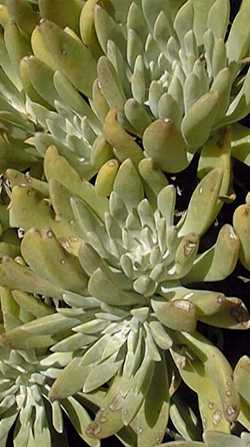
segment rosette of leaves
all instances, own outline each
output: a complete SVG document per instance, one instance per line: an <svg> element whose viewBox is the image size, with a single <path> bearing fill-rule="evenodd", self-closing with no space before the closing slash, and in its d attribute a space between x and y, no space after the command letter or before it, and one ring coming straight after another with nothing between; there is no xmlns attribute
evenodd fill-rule
<svg viewBox="0 0 250 447"><path fill-rule="evenodd" d="M32 447L36 445L69 447L67 431L65 424L65 414L69 418L81 437L92 447L98 446L99 442L89 438L86 433L86 428L90 422L90 417L84 407L84 402L80 402L77 396L67 398L60 402L52 402L49 398L49 393L54 380L65 366L73 359L73 353L50 353L44 348L42 340L52 338L49 334L44 334L38 343L35 334L32 344L28 338L23 343L21 349L8 343L1 344L0 351L0 436L1 446L5 447L9 441L16 447ZM1 287L0 292L2 321L1 322L1 338L5 332L18 330L25 323L32 325L36 318L53 317L54 308L25 293L18 291L12 291ZM36 345L36 349L30 345Z"/></svg>
<svg viewBox="0 0 250 447"><path fill-rule="evenodd" d="M89 101L92 97L92 86L96 78L96 59L80 36L80 27L84 26L85 20L83 12L84 2L76 0L70 1L48 1L30 2L26 0L7 0L5 6L0 7L0 22L1 26L0 41L1 60L0 65L0 126L5 137L0 142L1 153L0 169L13 168L29 170L36 177L41 177L42 172L32 172L33 165L42 165L42 159L48 146L55 143L59 151L81 175L88 179L95 175L99 169L112 155L112 149L101 135L102 126L98 116L91 107Z"/></svg>
<svg viewBox="0 0 250 447"><path fill-rule="evenodd" d="M56 379L49 393L50 400L59 401L82 390L87 397L108 383L108 390L103 399L95 421L88 426L87 434L95 440L117 433L126 445L152 446L162 441L168 423L171 387L175 374L180 375L187 385L197 393L204 429L229 432L231 422L237 419L240 409L239 397L232 378L232 370L222 353L196 329L198 321L220 328L249 329L249 316L244 304L238 298L227 298L221 293L192 289L192 283L225 279L234 269L239 255L239 240L230 224L221 228L215 245L203 253L198 252L200 239L215 219L221 204L220 193L223 171L219 169L212 170L201 181L193 193L186 213L179 221L175 213L175 191L161 172L152 167L152 160L146 159L139 163L139 173L129 158L120 165L114 159L99 172L95 185L83 181L53 146L45 154L44 169L48 184L47 192L41 190L41 184L20 185L21 175L8 171L7 176L12 184L10 211L11 226L24 228L24 236L21 244L22 264L11 258L3 258L0 268L0 285L26 293L57 299L58 304L55 315L41 318L5 333L0 342L21 348L27 338L31 345L41 343L55 353L74 353L74 358ZM49 334L51 338L43 338L44 334ZM105 191L106 198L99 191Z"/></svg>
<svg viewBox="0 0 250 447"><path fill-rule="evenodd" d="M80 18L84 2L76 0L70 1L47 1L31 2L27 0L7 0L0 8L0 175L7 169L17 169L27 175L21 179L24 184L28 184L31 176L37 184L43 177L43 159L45 151L50 144L56 144L59 152L63 154L80 175L88 179L92 178L103 164L113 155L112 149L102 136L100 120L90 107L88 98L92 96L92 84L96 77L96 65L95 58L87 47L80 39ZM0 217L2 229L0 255L16 255L18 251L16 234L9 230L6 194L3 189L8 190L8 182L1 178L1 186L3 190L1 194ZM70 54L66 57L61 53L62 48ZM81 83L76 82L76 71ZM46 186L39 184L43 191ZM22 228L18 231L22 235Z"/></svg>
<svg viewBox="0 0 250 447"><path fill-rule="evenodd" d="M153 159L161 169L167 172L178 172L186 168L193 156L218 129L236 122L249 113L249 73L244 75L245 59L249 54L249 31L242 33L242 29L247 29L246 21L249 14L249 2L244 0L228 34L230 6L229 0L219 0L202 3L196 0L187 0L174 17L169 2L164 0L153 4L150 0L122 2L113 2L102 5L97 1L87 1L92 5L97 39L105 55L99 58L97 68L100 91L111 110L106 116L104 122L104 133L108 141L114 146L116 155L121 161L134 153L135 162L140 155L139 147L129 138L131 133L141 139L144 153ZM244 158L241 150L238 158ZM236 147L234 156L238 157Z"/></svg>
<svg viewBox="0 0 250 447"><path fill-rule="evenodd" d="M155 160L164 171L178 172L187 166L195 152L215 130L238 120L248 113L248 76L240 76L248 51L248 34L241 35L248 12L248 2L243 2L242 7L232 26L228 39L224 42L228 26L229 2L225 0L211 0L201 6L199 0L176 2L172 0L160 2L152 10L150 2L121 2L114 0L105 3L95 0L82 1L40 0L36 2L25 0L6 0L0 9L1 39L1 67L0 76L1 110L0 120L5 139L1 144L2 149L1 168L39 169L41 158L50 144L56 144L60 152L82 176L90 179L112 155L112 147L119 160L130 158L137 162L143 157L141 147L120 125L134 136L142 137L144 151ZM234 151L237 158L246 159L245 151L239 147ZM108 142L101 136L103 121L105 136ZM235 137L237 146L243 132ZM175 155L170 149L175 145ZM116 116L118 111L119 123Z"/></svg>

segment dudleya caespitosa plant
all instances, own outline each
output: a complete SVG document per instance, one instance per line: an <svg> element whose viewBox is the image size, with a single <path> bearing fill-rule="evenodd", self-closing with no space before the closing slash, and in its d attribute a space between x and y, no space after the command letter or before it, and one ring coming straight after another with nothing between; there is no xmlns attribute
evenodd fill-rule
<svg viewBox="0 0 250 447"><path fill-rule="evenodd" d="M225 279L234 269L238 258L240 245L238 237L230 225L222 227L215 245L204 253L198 253L200 239L214 220L220 208L220 188L224 173L219 169L213 170L199 183L192 196L187 211L179 220L175 214L175 187L168 185L165 176L143 178L129 159L118 166L115 160L109 162L117 168L112 182L104 183L109 190L104 197L97 193L95 186L82 180L53 146L46 153L44 165L48 188L47 194L41 191L41 185L21 183L22 175L7 171L12 188L10 208L10 225L24 229L24 236L21 243L21 259L3 258L0 268L0 281L3 286L43 301L52 298L55 308L55 313L6 331L1 337L2 345L24 349L28 339L30 348L43 347L55 353L74 354L64 370L57 373L49 394L51 401L60 401L78 392L88 396L109 384L95 420L86 427L86 434L96 441L116 433L124 442L131 438L131 445L153 446L162 441L168 423L171 388L176 373L197 394L204 430L216 430L229 433L231 423L237 419L240 409L240 400L233 379L231 367L219 349L197 331L198 320L211 326L245 330L249 328L249 314L240 299L226 297L221 293L191 288L193 283ZM139 165L139 171L143 169L150 160L143 160ZM221 261L226 257L227 263Z"/></svg>
<svg viewBox="0 0 250 447"><path fill-rule="evenodd" d="M249 108L249 77L243 70L249 53L248 32L243 32L249 11L248 1L244 1L228 35L230 5L228 0L211 0L202 5L196 0L181 2L162 0L152 5L151 1L121 2L115 0L104 2L95 0L52 1L6 0L0 9L1 37L1 110L0 121L3 134L1 168L32 168L37 172L41 166L41 158L50 144L56 144L61 154L67 158L78 172L88 178L94 176L105 161L112 157L112 149L121 161L129 157L137 162L143 157L143 149L146 155L152 157L162 170L169 172L179 172L187 167L193 156L218 129L235 122L247 115ZM233 135L235 149L233 155L247 162L248 152L238 144L247 130L237 127ZM130 137L129 133L142 139L142 144L138 144Z"/></svg>
<svg viewBox="0 0 250 447"><path fill-rule="evenodd" d="M103 6L94 1L92 5L97 39L105 55L98 60L97 68L99 87L111 110L106 116L104 124L104 132L107 139L115 148L118 157L122 157L124 149L122 143L120 125L142 139L144 151L166 172L178 172L186 168L193 156L218 129L238 121L249 113L249 74L243 74L245 58L249 55L249 34L244 25L249 13L249 1L243 1L241 8L228 33L230 4L228 0L208 2L204 5L194 0L187 1L178 11L175 17L171 17L169 3L165 1L156 2L153 7L150 1L144 0L137 2L127 2L125 7L118 4L112 9L109 2ZM244 128L236 128L235 146ZM237 158L237 148L240 154L242 149L235 147L234 154ZM246 159L246 153L239 155L239 159Z"/></svg>
<svg viewBox="0 0 250 447"><path fill-rule="evenodd" d="M73 353L48 353L44 346L44 339L49 339L50 335L43 335L37 343L35 334L31 343L29 337L22 343L20 350L17 343L15 348L9 344L1 345L0 350L0 434L1 446L6 447L10 439L10 433L13 429L13 443L14 447L42 445L54 447L58 446L69 447L69 443L65 423L65 414L69 418L81 438L93 447L97 447L98 443L91 439L86 433L86 429L91 420L83 402L79 400L79 396L70 396L60 402L52 402L49 398L49 393L54 380L73 357ZM49 315L53 318L54 311L53 307L29 295L17 290L11 292L7 289L0 287L1 311L1 335L5 331L14 330L29 321L32 326L32 321Z"/></svg>
<svg viewBox="0 0 250 447"><path fill-rule="evenodd" d="M57 1L41 0L37 2L7 0L0 9L1 37L1 142L1 171L11 168L17 168L38 179L43 176L42 160L49 144L56 144L58 150L83 177L90 180L115 154L120 161L130 157L136 165L143 157L143 150L152 157L158 169L175 172L185 168L191 156L186 157L186 139L183 147L183 135L173 129L172 116L159 116L150 109L154 129L147 127L149 133L144 132L143 142L148 141L149 146L137 143L134 137L138 132L130 128L133 137L115 119L117 111L120 119L128 109L120 106L125 102L133 105L133 78L140 87L141 79L120 68L119 59L121 29L125 32L122 40L123 48L128 45L128 62L132 64L133 43L140 27L140 16L146 28L137 42L148 34L143 60L149 74L154 64L161 70L161 61L165 60L169 69L154 79L148 78L145 92L164 87L163 100L170 101L173 86L181 84L177 74L184 70L185 52L174 52L176 59L172 59L168 49L175 40L177 45L182 45L186 37L180 35L182 18L188 16L186 33L196 41L199 56L192 66L198 68L208 79L207 86L213 90L215 70L211 68L216 61L218 48L223 48L223 37L228 26L229 5L227 1L210 1L201 9L198 1L186 2L176 15L178 7L171 2L156 3L154 12L150 17L147 2L139 3L125 2L122 7L120 2L73 1L69 11L68 1L61 3L59 15ZM200 160L198 172L201 178L211 167L223 168L224 180L221 186L221 195L227 200L232 200L234 196L229 189L231 178L231 137L233 155L248 163L249 146L247 142L247 131L237 125L231 132L232 136L222 145L220 134L216 133L209 143L205 142L205 127L195 122L195 129L203 135L205 145ZM227 67L220 70L224 73L229 72L238 75L230 97L240 114L234 117L236 121L248 112L247 76L240 81L240 71L244 57L248 55L248 37L240 33L248 10L248 2L243 2L226 41ZM4 225L2 252L9 255L16 245L15 237L9 233L5 199L1 211L1 220ZM129 76L132 89L122 102L113 84L111 73L122 83L125 71ZM170 22L169 32L164 34L166 51L162 51L162 43L155 38L159 35L152 31L153 23L166 25L164 17ZM214 43L214 55L209 63L209 51L206 52L205 35ZM107 36L102 37L102 28L110 19L114 27L106 27ZM173 80L170 91L164 80L164 75ZM220 24L215 20L219 10L224 10ZM142 107L149 112L150 106L145 97ZM182 105L182 122L188 116ZM180 93L190 83L186 80L180 88ZM224 115L225 123L218 123L218 127L231 123ZM112 73L101 70L103 65L109 67ZM136 107L136 119L141 120L139 111ZM190 79L196 80L196 73L190 73ZM209 92L208 97L217 96L216 92ZM239 93L236 85L238 81L242 87ZM155 104L162 103L156 94ZM155 47L155 53L146 50ZM31 179L25 177L24 184ZM115 19L120 23L115 27ZM11 248L7 244L11 238ZM163 118L160 123L155 119ZM199 119L203 114L197 113ZM101 57L103 52L108 54Z"/></svg>
<svg viewBox="0 0 250 447"><path fill-rule="evenodd" d="M89 48L78 40L81 10L85 2L78 1L53 3L47 1L31 2L27 0L7 0L0 8L0 19L1 29L0 38L1 60L0 78L1 106L0 118L1 136L1 152L0 171L10 168L27 169L36 177L41 176L42 159L49 144L57 144L58 149L82 176L89 178L95 175L104 162L112 157L112 149L101 135L101 123L89 104L89 99L92 95L92 85L96 78L96 61ZM63 47L70 53L70 60L64 60ZM47 49L44 41L46 37L49 45ZM52 21L46 20L47 15ZM72 78L69 72L74 73Z"/></svg>
<svg viewBox="0 0 250 447"><path fill-rule="evenodd" d="M233 226L226 224L220 229L216 243L204 252L199 243L225 203L233 200L230 154L249 164L249 132L236 122L249 112L249 76L244 68L248 62L249 48L248 28L244 24L248 16L249 2L244 0L239 13L229 29L229 2L224 0L190 1L160 0L154 3L146 1L46 0L5 0L0 7L0 47L1 55L0 170L5 172L1 197L1 265L0 269L1 303L4 322L1 335L1 370L7 375L13 370L6 389L7 403L12 404L17 416L15 432L31 433L30 442L37 443L40 435L36 425L25 426L26 407L32 400L35 411L45 417L43 441L55 443L54 430L62 431L61 410L66 411L80 436L92 446L98 446L102 438L115 434L125 446L151 447L162 442L169 418L182 439L174 445L216 447L230 444L245 447L248 439L245 433L241 439L230 434L236 420L249 431L248 358L242 357L234 371L218 348L202 335L208 330L210 339L219 332L212 328L249 329L249 314L241 301L210 290L210 282L225 279L232 273L239 257L245 269L250 269L249 240L249 199L234 212ZM177 173L188 166L194 154L202 148L197 174L202 180L193 193L186 213L180 218L179 210L175 211L175 191L162 172ZM181 380L197 394L204 435L203 445L197 411L185 402L185 394L179 386ZM12 423L5 411L1 416L4 443ZM85 409L86 404L92 410L100 409L92 423ZM33 399L38 386L40 394L35 406ZM59 441L67 443L65 431ZM15 443L21 447L20 434Z"/></svg>
<svg viewBox="0 0 250 447"><path fill-rule="evenodd" d="M85 2L80 1L52 3L47 1L31 2L27 0L10 0L1 2L0 9L0 157L1 191L0 217L1 227L0 255L14 256L18 254L18 241L14 232L10 230L7 207L8 203L8 184L3 175L6 169L17 169L33 177L39 182L43 177L43 159L45 151L50 144L56 144L60 153L64 155L81 176L89 179L96 175L101 166L113 156L112 148L102 135L102 124L89 105L91 94L92 84L96 78L96 62L90 51L83 43L79 45L81 54L77 55L73 52L73 58L70 63L71 69L75 65L78 72L85 73L80 85L74 84L56 58L56 51L53 47L52 56L45 50L41 31L44 25L39 27L40 20L50 19L54 22L55 44L70 45L70 54L75 41L71 35L62 29L68 26L67 31L79 33L80 15ZM24 177L23 182L29 181L29 177ZM52 42L49 37L50 47ZM84 59L81 52L84 51Z"/></svg>

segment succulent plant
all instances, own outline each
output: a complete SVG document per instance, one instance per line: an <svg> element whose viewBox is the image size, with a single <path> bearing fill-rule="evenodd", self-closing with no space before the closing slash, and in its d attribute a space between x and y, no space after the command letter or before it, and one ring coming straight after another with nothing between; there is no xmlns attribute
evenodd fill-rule
<svg viewBox="0 0 250 447"><path fill-rule="evenodd" d="M0 81L1 103L0 121L3 136L0 141L1 153L0 169L13 168L32 170L32 165L41 165L41 159L49 145L56 144L60 153L66 157L82 177L91 178L112 155L112 149L101 135L102 126L98 117L90 107L89 100L92 96L92 84L96 78L96 60L90 51L73 31L79 32L80 15L83 2L75 0L69 8L75 8L74 27L72 22L73 10L68 10L67 2L59 2L61 14L57 12L59 5L56 1L51 7L49 0L36 2L9 0L0 8L0 19L1 29L0 40L1 56ZM64 31L60 26L67 26Z"/></svg>
<svg viewBox="0 0 250 447"><path fill-rule="evenodd" d="M228 446L233 447L246 447L249 445L250 435L246 432L242 433L241 438L230 434L226 434L222 432L216 432L208 431L204 436L204 442L196 442L182 441L172 442L159 445L162 447L224 447Z"/></svg>
<svg viewBox="0 0 250 447"><path fill-rule="evenodd" d="M12 428L13 430L13 442L15 447L42 445L54 447L58 446L69 447L63 414L68 416L80 435L90 446L97 447L98 443L90 439L86 433L86 429L91 420L83 404L77 396L67 398L60 402L51 402L48 396L54 379L60 372L72 359L72 353L48 353L47 350L41 349L42 344L37 344L37 349L30 348L29 340L26 340L25 349L15 349L8 343L0 346L0 406L1 410L0 431L1 446L5 447ZM3 317L1 331L16 330L28 321L32 324L35 318L41 318L49 315L53 318L53 308L31 296L17 291L11 292L7 289L0 287L1 310Z"/></svg>
<svg viewBox="0 0 250 447"><path fill-rule="evenodd" d="M0 254L14 256L19 253L18 240L13 231L9 229L9 223L7 207L9 201L5 189L8 193L8 180L3 176L6 169L18 170L25 174L18 179L25 184L29 182L31 176L44 192L43 156L48 146L54 144L81 176L89 179L96 175L101 166L114 155L112 149L102 135L102 126L100 120L89 105L89 98L92 94L92 82L96 77L96 62L90 51L83 43L79 43L75 39L79 33L80 13L85 2L74 0L68 10L68 1L53 2L52 7L50 1L6 0L0 6L0 151L1 197L0 205L1 239ZM72 78L65 71L60 61L55 62L58 51L58 45L69 45L70 53L75 44L81 50L78 56L74 52L73 65L78 59L79 65L78 72L85 72L81 85L76 87ZM48 39L52 55L50 55L48 50L44 50L46 36ZM81 51L84 55L83 69L81 64ZM88 66L89 80L86 75ZM65 32L61 27L67 27ZM62 11L58 15L58 8ZM18 232L22 234L22 227ZM52 41L55 45L52 49Z"/></svg>
<svg viewBox="0 0 250 447"><path fill-rule="evenodd" d="M125 137L121 125L129 132L141 137L145 154L150 157L166 172L178 172L186 168L193 156L219 128L232 124L247 115L249 111L249 74L243 75L244 59L249 53L249 32L241 32L249 14L249 1L243 1L241 8L231 27L228 35L230 5L228 0L207 1L205 6L194 0L186 1L176 14L175 19L171 17L168 1L159 1L153 5L150 1L144 0L136 2L128 1L125 7L115 3L114 11L95 2L95 27L98 40L105 55L99 58L97 66L98 79L101 91L111 110L106 116L104 123L104 133L107 139L115 148L116 155L121 159L129 155L122 144ZM136 147L127 133L127 140L136 161Z"/></svg>
<svg viewBox="0 0 250 447"><path fill-rule="evenodd" d="M121 432L125 440L137 438L138 445L151 446L163 439L169 415L169 388L176 374L181 376L187 385L197 393L204 429L229 432L231 422L237 419L239 411L239 397L233 382L231 367L219 349L197 331L197 321L217 327L236 329L248 329L250 324L247 310L241 300L213 292L193 289L192 283L225 279L234 269L239 255L239 239L230 224L222 227L215 245L199 255L199 240L213 222L220 208L220 191L223 174L221 169L213 169L199 183L192 196L187 211L179 220L175 213L175 190L158 171L143 176L152 160L144 159L139 164L139 173L129 158L117 167L111 183L104 166L98 175L97 188L86 181L81 181L77 173L53 146L45 153L44 170L48 183L47 192L31 178L29 184L23 185L22 175L8 171L7 176L12 187L10 210L10 226L23 228L24 236L21 245L22 260L4 257L0 266L0 284L12 290L18 290L26 296L38 295L55 301L56 314L40 318L5 332L0 342L20 349L44 347L55 353L74 353L74 357L56 379L49 393L51 401L64 399L82 390L87 395L109 383L110 387L94 420L87 429L87 434L96 440ZM97 192L101 183L106 191L106 198ZM227 264L221 261L227 257Z"/></svg>
<svg viewBox="0 0 250 447"><path fill-rule="evenodd" d="M249 435L242 430L250 430L249 357L241 356L234 370L214 340L225 329L248 330L250 326L248 310L241 300L213 290L211 283L227 279L234 271L238 261L250 272L250 228L249 193L244 204L237 198L232 225L224 221L211 245L202 242L225 204L236 200L231 162L232 156L250 166L249 130L239 122L250 110L249 40L248 18L250 13L250 0L243 0L234 21L230 23L230 4L229 0L54 0L2 0L0 4L0 399L0 445L13 439L14 447L32 447L36 444L68 447L66 415L83 441L92 447L99 447L102 439L114 435L127 447L177 446L182 447L248 447ZM197 152L197 177L189 180L197 185L190 195L185 189L186 211L179 210L172 174L185 170ZM181 382L198 396L198 406L186 401ZM175 441L162 444L167 431ZM170 419L173 432L167 428Z"/></svg>
<svg viewBox="0 0 250 447"><path fill-rule="evenodd" d="M152 10L150 2L146 0L135 2L129 0L123 3L113 0L104 4L95 0L73 0L69 10L68 2L41 0L37 2L6 0L0 9L1 39L1 66L0 77L1 109L0 122L4 135L0 168L31 168L32 163L38 166L49 144L56 144L59 151L81 175L91 179L114 152L121 161L129 157L137 164L143 156L142 146L146 154L154 160L163 171L177 172L186 168L193 156L216 130L237 121L249 112L249 76L242 74L248 55L248 34L241 35L248 12L248 2L244 1L225 42L225 36L228 28L230 7L228 0L211 0L201 7L199 0L157 2ZM236 157L245 158L239 147L235 152ZM134 136L142 138L142 145L135 141Z"/></svg>

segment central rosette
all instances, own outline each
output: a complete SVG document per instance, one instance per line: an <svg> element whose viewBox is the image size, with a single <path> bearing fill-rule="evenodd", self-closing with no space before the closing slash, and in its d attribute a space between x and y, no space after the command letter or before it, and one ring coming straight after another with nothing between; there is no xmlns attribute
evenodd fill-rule
<svg viewBox="0 0 250 447"><path fill-rule="evenodd" d="M111 251L115 259L114 267L123 272L125 276L131 280L131 285L136 292L145 296L151 296L156 292L159 285L163 281L177 279L186 274L189 268L187 262L192 256L196 256L198 247L198 238L193 233L184 238L178 238L178 231L174 225L175 189L171 186L167 186L161 192L158 197L157 209L154 210L152 206L147 199L141 200L136 207L126 213L124 203L124 220L117 221L114 215L114 208L110 207L110 211L106 217L106 230L110 235L110 227L114 230L116 238L111 237ZM119 206L123 206L121 202L114 191L110 197L111 203L119 201Z"/></svg>

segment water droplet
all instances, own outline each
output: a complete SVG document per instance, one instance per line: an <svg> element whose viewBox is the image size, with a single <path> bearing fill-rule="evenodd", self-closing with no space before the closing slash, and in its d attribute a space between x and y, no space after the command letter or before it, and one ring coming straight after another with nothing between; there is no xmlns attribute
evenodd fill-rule
<svg viewBox="0 0 250 447"><path fill-rule="evenodd" d="M176 362L178 368L183 369L185 368L186 364L186 359L184 358L182 359L178 359Z"/></svg>
<svg viewBox="0 0 250 447"><path fill-rule="evenodd" d="M70 221L70 225L73 225L75 223L74 219L71 219Z"/></svg>
<svg viewBox="0 0 250 447"><path fill-rule="evenodd" d="M226 391L226 396L229 397L232 395L232 392L229 390Z"/></svg>
<svg viewBox="0 0 250 447"><path fill-rule="evenodd" d="M225 301L224 297L222 296L224 295L218 295L217 300L216 300L218 304L222 305Z"/></svg>
<svg viewBox="0 0 250 447"><path fill-rule="evenodd" d="M142 433L143 432L143 428L142 427L138 427L137 431L138 433Z"/></svg>
<svg viewBox="0 0 250 447"><path fill-rule="evenodd" d="M203 188L201 186L199 189L199 193L202 194L203 192Z"/></svg>
<svg viewBox="0 0 250 447"><path fill-rule="evenodd" d="M196 249L197 245L197 244L190 240L187 240L184 246L184 255L187 257L191 256L195 249Z"/></svg>
<svg viewBox="0 0 250 447"><path fill-rule="evenodd" d="M53 234L51 230L47 231L47 236L48 238L52 238L53 236Z"/></svg>
<svg viewBox="0 0 250 447"><path fill-rule="evenodd" d="M62 265L65 264L65 259L61 259L60 262Z"/></svg>
<svg viewBox="0 0 250 447"><path fill-rule="evenodd" d="M193 306L193 304L188 301L182 300L178 300L174 301L174 303L175 307L183 310L187 312L190 312L192 310Z"/></svg>
<svg viewBox="0 0 250 447"><path fill-rule="evenodd" d="M212 418L213 422L215 425L219 424L222 418L222 412L220 410L216 410L213 414Z"/></svg>
<svg viewBox="0 0 250 447"><path fill-rule="evenodd" d="M100 409L96 415L96 421L101 423L101 424L106 422L107 420L107 419L104 415L104 410L102 409Z"/></svg>
<svg viewBox="0 0 250 447"><path fill-rule="evenodd" d="M210 410L211 408L211 411L214 407L214 403L213 402L209 402L208 406Z"/></svg>
<svg viewBox="0 0 250 447"><path fill-rule="evenodd" d="M97 422L93 422L89 424L86 430L86 434L89 436L95 437L101 432L101 428L100 424L97 423Z"/></svg>
<svg viewBox="0 0 250 447"><path fill-rule="evenodd" d="M112 160L108 162L108 166L112 168L112 167L116 167L117 165L117 164L116 160Z"/></svg>
<svg viewBox="0 0 250 447"><path fill-rule="evenodd" d="M228 408L227 406L226 412L227 416L232 420L234 420L237 414L237 412L235 408L231 406L229 406Z"/></svg>
<svg viewBox="0 0 250 447"><path fill-rule="evenodd" d="M107 418L103 416L99 418L100 423L102 423L102 424L106 422L107 422Z"/></svg>
<svg viewBox="0 0 250 447"><path fill-rule="evenodd" d="M114 397L114 398L109 406L109 409L114 412L115 411L117 411L121 409L122 408L122 404L123 400L121 394L119 393L118 395Z"/></svg>

